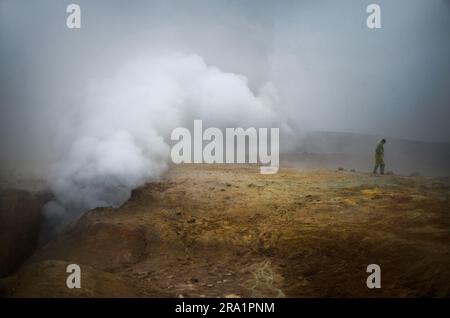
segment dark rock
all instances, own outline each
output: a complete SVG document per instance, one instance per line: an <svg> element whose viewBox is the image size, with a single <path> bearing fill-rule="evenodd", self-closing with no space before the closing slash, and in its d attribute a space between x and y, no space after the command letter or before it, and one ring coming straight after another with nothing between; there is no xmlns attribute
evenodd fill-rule
<svg viewBox="0 0 450 318"><path fill-rule="evenodd" d="M20 266L34 251L37 247L42 219L41 207L43 203L27 191L10 189L0 189L0 277L6 276L10 274Z"/></svg>

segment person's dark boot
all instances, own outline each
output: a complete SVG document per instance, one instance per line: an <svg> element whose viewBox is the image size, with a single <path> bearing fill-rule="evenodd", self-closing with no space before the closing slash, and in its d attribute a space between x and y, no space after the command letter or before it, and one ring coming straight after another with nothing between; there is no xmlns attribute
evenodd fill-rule
<svg viewBox="0 0 450 318"><path fill-rule="evenodd" d="M381 164L380 168L380 172L383 176L384 174L384 169L385 165L383 164Z"/></svg>
<svg viewBox="0 0 450 318"><path fill-rule="evenodd" d="M375 164L373 171L373 174L377 174L377 172L379 165Z"/></svg>

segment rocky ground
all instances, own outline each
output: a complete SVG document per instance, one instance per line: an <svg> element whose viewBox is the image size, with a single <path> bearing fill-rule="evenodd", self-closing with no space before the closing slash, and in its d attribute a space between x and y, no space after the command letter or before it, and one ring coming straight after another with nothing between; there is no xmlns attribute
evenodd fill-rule
<svg viewBox="0 0 450 318"><path fill-rule="evenodd" d="M98 297L112 296L147 297L367 297L450 297L450 180L445 178L405 177L393 175L375 176L365 173L327 170L305 171L287 167L274 175L260 175L256 166L216 165L182 165L172 167L162 182L149 184L134 191L129 201L119 208L100 208L87 212L58 236L35 253L16 273L1 280L0 289L3 296ZM71 263L80 264L82 273L82 289L66 289L66 266ZM382 288L374 290L366 288L366 266L373 263L380 264L382 273Z"/></svg>

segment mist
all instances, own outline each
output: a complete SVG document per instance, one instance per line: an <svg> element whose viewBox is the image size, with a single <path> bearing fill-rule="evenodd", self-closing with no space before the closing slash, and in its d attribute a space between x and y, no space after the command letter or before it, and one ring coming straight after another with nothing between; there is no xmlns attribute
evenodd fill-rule
<svg viewBox="0 0 450 318"><path fill-rule="evenodd" d="M122 66L113 76L103 81L90 83L90 91L76 113L62 119L65 129L70 131L69 150L50 168L48 178L50 189L56 198L44 207L45 214L60 226L83 211L98 207L110 206L117 207L130 198L132 190L150 181L156 181L166 171L169 161L170 145L168 136L175 127L190 126L196 118L203 118L207 123L219 127L228 127L234 125L241 127L248 127L256 124L259 128L274 125L278 121L273 110L271 91L264 85L259 95L254 95L247 85L247 80L244 76L231 73L226 73L215 67L207 66L202 58L196 55L185 55L175 54L162 57L151 57Z"/></svg>
<svg viewBox="0 0 450 318"><path fill-rule="evenodd" d="M157 180L167 169L170 145L167 139L172 129L191 125L194 119L203 119L207 125L219 127L282 126L285 132L280 141L281 149L308 149L307 132L312 131L363 134L390 139L432 142L447 149L450 141L450 90L450 8L448 0L376 1L382 7L382 29L372 31L366 27L366 8L372 1L156 1L77 1L82 11L82 29L72 31L65 26L67 1L22 1L0 0L0 87L1 105L0 142L2 170L17 170L46 180L56 199L46 206L47 214L61 218L100 206L118 206L128 198L132 190L148 181ZM315 138L314 151L331 152L335 147ZM375 145L369 144L361 152L368 152Z"/></svg>

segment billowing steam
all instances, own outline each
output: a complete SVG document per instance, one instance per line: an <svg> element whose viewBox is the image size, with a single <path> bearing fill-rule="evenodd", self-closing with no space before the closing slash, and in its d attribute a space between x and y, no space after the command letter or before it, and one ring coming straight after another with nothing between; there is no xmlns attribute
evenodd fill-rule
<svg viewBox="0 0 450 318"><path fill-rule="evenodd" d="M90 85L86 99L75 113L71 113L66 120L68 126L63 127L64 131L70 130L72 135L69 151L54 165L48 181L56 198L45 206L46 215L60 226L83 211L97 207L110 206L118 206L130 197L131 190L149 181L157 179L166 169L170 153L169 137L172 130L177 127L190 127L194 119L202 119L205 123L219 127L238 127L253 126L268 127L278 120L270 105L276 100L276 90L268 83L261 90L259 96L255 96L249 88L245 77L230 73L225 73L215 67L207 66L201 57L194 55L174 55L165 57L153 57L123 66L112 78Z"/></svg>

